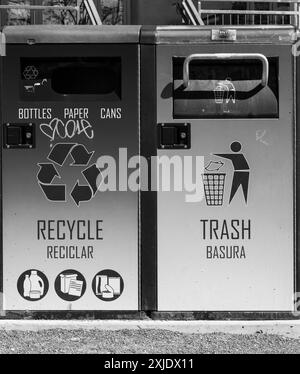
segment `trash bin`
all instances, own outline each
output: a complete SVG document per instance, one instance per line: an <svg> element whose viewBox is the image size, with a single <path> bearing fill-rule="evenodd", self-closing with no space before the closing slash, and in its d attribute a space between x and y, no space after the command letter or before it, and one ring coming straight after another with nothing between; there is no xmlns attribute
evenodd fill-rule
<svg viewBox="0 0 300 374"><path fill-rule="evenodd" d="M148 310L167 311L256 311L260 312L281 311L290 312L294 309L293 301L295 276L294 233L293 227L294 217L294 159L293 148L295 123L293 114L295 106L293 59L291 48L294 41L294 27L225 26L183 27L143 27L141 34L142 71L141 76L141 107L142 153L148 160L155 158L151 172L151 192L142 192L142 277L143 307ZM189 157L193 163L193 173L186 173L199 189L199 196L191 196L191 189L171 189L167 192L161 188L162 175L173 175L177 161L183 171L190 164L184 164ZM162 158L169 159L168 168L162 169ZM200 168L195 168L197 156L202 163ZM190 129L182 134L184 128Z"/></svg>
<svg viewBox="0 0 300 374"><path fill-rule="evenodd" d="M138 281L139 268L138 229L138 192L130 191L123 180L122 189L113 186L113 180L126 172L127 158L139 154L139 46L139 27L95 26L20 26L4 28L7 43L6 56L2 60L2 141L3 276L4 310L96 310L139 310ZM109 173L109 166L119 174Z"/></svg>

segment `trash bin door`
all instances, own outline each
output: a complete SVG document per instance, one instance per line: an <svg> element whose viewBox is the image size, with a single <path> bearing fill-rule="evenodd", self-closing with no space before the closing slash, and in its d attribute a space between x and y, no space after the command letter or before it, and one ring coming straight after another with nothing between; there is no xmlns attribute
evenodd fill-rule
<svg viewBox="0 0 300 374"><path fill-rule="evenodd" d="M157 124L162 138L158 137L158 157L167 156L171 158L171 165L181 161L183 170L189 166L186 156L193 156L193 179L188 186L197 181L199 189L181 192L162 192L160 188L157 197L157 257L158 311L293 311L294 275L293 216L293 70L293 59L290 45L221 44L209 45L157 45ZM185 125L190 126L190 144L186 143L174 136L172 141L165 130L165 126L177 129ZM167 173L158 165L159 179ZM196 165L195 156L203 156L203 162Z"/></svg>

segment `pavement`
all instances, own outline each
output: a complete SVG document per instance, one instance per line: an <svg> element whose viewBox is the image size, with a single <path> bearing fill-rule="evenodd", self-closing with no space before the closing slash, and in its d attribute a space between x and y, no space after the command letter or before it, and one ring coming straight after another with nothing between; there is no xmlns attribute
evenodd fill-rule
<svg viewBox="0 0 300 374"><path fill-rule="evenodd" d="M138 320L124 320L120 321L116 320L0 320L0 331L41 331L58 329L69 330L89 330L110 331L133 330L164 330L188 334L209 334L214 333L250 335L255 334L271 334L296 339L300 339L300 321L291 320L277 321L160 321Z"/></svg>

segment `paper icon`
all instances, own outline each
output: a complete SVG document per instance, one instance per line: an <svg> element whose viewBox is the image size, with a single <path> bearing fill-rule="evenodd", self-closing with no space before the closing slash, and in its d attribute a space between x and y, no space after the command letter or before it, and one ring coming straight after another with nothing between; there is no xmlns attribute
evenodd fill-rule
<svg viewBox="0 0 300 374"><path fill-rule="evenodd" d="M77 300L83 296L86 290L86 281L83 275L78 271L73 269L69 269L64 271L57 275L54 285L55 289L58 296L62 299L66 301L72 302Z"/></svg>
<svg viewBox="0 0 300 374"><path fill-rule="evenodd" d="M69 289L68 294L74 296L80 297L82 293L83 283L83 281L75 280L71 280Z"/></svg>

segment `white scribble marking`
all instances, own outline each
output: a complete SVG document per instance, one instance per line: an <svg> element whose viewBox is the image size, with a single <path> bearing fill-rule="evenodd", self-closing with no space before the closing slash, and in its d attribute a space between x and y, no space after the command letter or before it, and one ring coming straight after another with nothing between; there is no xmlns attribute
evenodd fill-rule
<svg viewBox="0 0 300 374"><path fill-rule="evenodd" d="M41 132L53 141L57 137L61 139L71 139L77 135L83 134L89 139L94 139L94 132L91 124L86 119L76 120L69 120L66 122L58 118L53 118L49 124L44 123L40 125Z"/></svg>
<svg viewBox="0 0 300 374"><path fill-rule="evenodd" d="M267 130L260 130L256 131L256 140L267 146L269 146L269 144L265 139L266 133L267 135Z"/></svg>

